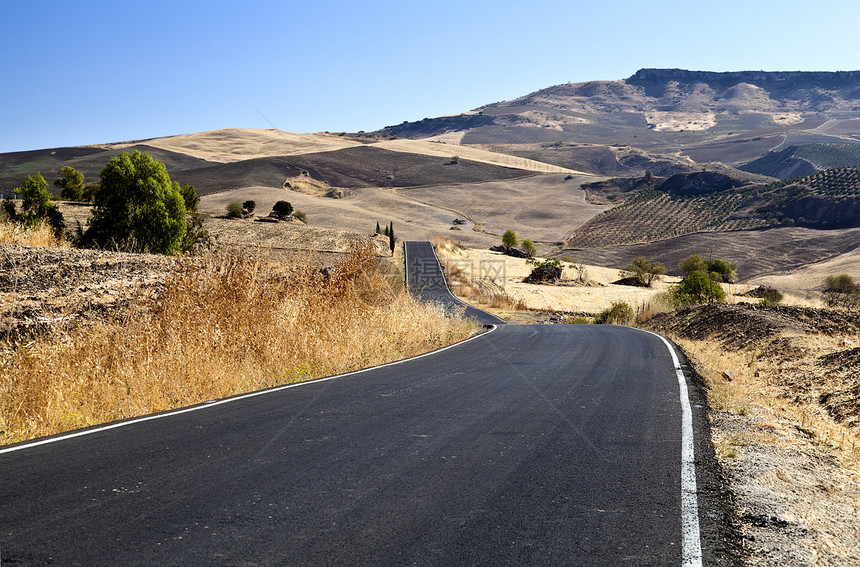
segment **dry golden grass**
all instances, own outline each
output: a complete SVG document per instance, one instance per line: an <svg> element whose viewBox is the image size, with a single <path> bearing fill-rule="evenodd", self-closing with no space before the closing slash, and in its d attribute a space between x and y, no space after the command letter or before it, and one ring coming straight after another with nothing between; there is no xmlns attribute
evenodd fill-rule
<svg viewBox="0 0 860 567"><path fill-rule="evenodd" d="M744 415L755 413L760 428L781 429L776 417L783 418L818 441L839 448L847 466L860 471L860 431L841 425L815 405L800 403L793 397L786 394L776 378L779 369L770 367L758 359L755 352L744 350L734 352L728 351L716 341L698 341L672 336L672 340L680 346L693 362L708 388L708 398L713 409ZM727 370L732 377L730 381L724 375ZM736 443L729 444L733 446L740 446Z"/></svg>
<svg viewBox="0 0 860 567"><path fill-rule="evenodd" d="M433 243L441 262L451 292L474 306L481 308L487 308L518 311L528 309L525 303L508 295L503 288L491 282L480 280L476 281L459 266L455 257L464 249L459 244L448 238L442 236L434 238Z"/></svg>
<svg viewBox="0 0 860 567"><path fill-rule="evenodd" d="M391 286L370 247L362 247L324 274L312 261L285 267L236 251L185 261L170 275L156 299L140 302L112 322L93 322L19 344L0 345L0 442L10 443L118 419L171 409L248 391L359 369L422 353L467 338L476 328L462 319L452 319L434 307L415 302L410 295Z"/></svg>
<svg viewBox="0 0 860 567"><path fill-rule="evenodd" d="M27 228L20 224L11 222L0 222L0 245L9 244L36 246L69 247L68 243L65 239L56 237L52 229L47 223L43 223L35 228Z"/></svg>

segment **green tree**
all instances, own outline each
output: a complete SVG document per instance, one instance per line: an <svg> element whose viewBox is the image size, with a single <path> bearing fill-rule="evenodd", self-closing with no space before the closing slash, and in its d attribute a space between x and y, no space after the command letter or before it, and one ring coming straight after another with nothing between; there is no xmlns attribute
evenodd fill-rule
<svg viewBox="0 0 860 567"><path fill-rule="evenodd" d="M253 200L246 200L242 205L242 210L248 215L252 215L256 207L256 202Z"/></svg>
<svg viewBox="0 0 860 567"><path fill-rule="evenodd" d="M665 266L659 262L649 262L645 256L636 256L622 272L622 276L634 278L639 284L650 287L655 280L666 273Z"/></svg>
<svg viewBox="0 0 860 567"><path fill-rule="evenodd" d="M675 305L684 305L708 303L725 301L725 293L719 285L719 284L711 280L705 272L696 270L691 273L680 282L670 289L670 297Z"/></svg>
<svg viewBox="0 0 860 567"><path fill-rule="evenodd" d="M67 200L78 201L82 200L85 186L83 174L78 171L74 168L69 166L63 166L58 171L58 177L53 184L61 189L61 198Z"/></svg>
<svg viewBox="0 0 860 567"><path fill-rule="evenodd" d="M396 239L393 227L393 221L391 221L389 229L389 246L392 253L394 252L395 248Z"/></svg>
<svg viewBox="0 0 860 567"><path fill-rule="evenodd" d="M529 257L533 257L537 254L537 250L532 240L528 239L524 239L520 244L521 248Z"/></svg>
<svg viewBox="0 0 860 567"><path fill-rule="evenodd" d="M81 200L88 202L93 202L94 198L100 187L99 183L90 183L85 185L82 191Z"/></svg>
<svg viewBox="0 0 860 567"><path fill-rule="evenodd" d="M703 272L707 272L707 265L698 254L693 254L680 261L679 266L682 272L686 275L688 275L695 271Z"/></svg>
<svg viewBox="0 0 860 567"><path fill-rule="evenodd" d="M187 184L182 185L180 190L187 212L196 212L200 201L200 196L194 186Z"/></svg>
<svg viewBox="0 0 860 567"><path fill-rule="evenodd" d="M47 182L41 174L34 174L26 177L17 191L21 195L23 213L33 219L42 219L46 217L48 209L52 206L52 196L47 187Z"/></svg>
<svg viewBox="0 0 860 567"><path fill-rule="evenodd" d="M179 252L186 229L186 212L185 201L179 184L171 181L165 166L147 154L136 151L131 155L125 152L111 159L100 175L100 189L96 194L90 227L82 237L82 244L125 250L134 250L168 254Z"/></svg>
<svg viewBox="0 0 860 567"><path fill-rule="evenodd" d="M854 281L852 277L846 274L835 275L828 276L825 280L825 291L828 292L848 294L858 292L858 286Z"/></svg>
<svg viewBox="0 0 860 567"><path fill-rule="evenodd" d="M212 239L210 234L204 227L204 220L198 209L200 197L195 188L191 185L186 184L181 187L181 194L186 207L186 230L181 243L181 249L183 253L190 252L194 252L202 248L208 248L212 246Z"/></svg>
<svg viewBox="0 0 860 567"><path fill-rule="evenodd" d="M854 282L853 278L846 274L835 275L828 276L825 280L824 294L827 305L833 307L841 306L846 307L856 307L860 306L860 285Z"/></svg>
<svg viewBox="0 0 860 567"><path fill-rule="evenodd" d="M727 262L718 258L708 262L707 268L712 277L716 281L727 283L732 283L734 280L735 273L737 266L732 263Z"/></svg>
<svg viewBox="0 0 860 567"><path fill-rule="evenodd" d="M517 246L519 242L516 233L512 230L507 230L503 235L502 239L502 243L504 248L508 252Z"/></svg>
<svg viewBox="0 0 860 567"><path fill-rule="evenodd" d="M376 234L380 234L381 230L380 226L378 221L377 220L375 232Z"/></svg>
<svg viewBox="0 0 860 567"><path fill-rule="evenodd" d="M293 211L293 206L289 202L281 200L276 202L273 207L272 212L276 215L278 219L282 220L291 215Z"/></svg>
<svg viewBox="0 0 860 567"><path fill-rule="evenodd" d="M41 174L34 174L26 177L17 191L22 197L22 211L20 215L14 213L14 206L6 212L12 212L9 219L20 222L29 227L38 227L44 220L50 224L56 236L59 237L64 233L65 225L62 214L52 202L52 196L47 187L47 182Z"/></svg>

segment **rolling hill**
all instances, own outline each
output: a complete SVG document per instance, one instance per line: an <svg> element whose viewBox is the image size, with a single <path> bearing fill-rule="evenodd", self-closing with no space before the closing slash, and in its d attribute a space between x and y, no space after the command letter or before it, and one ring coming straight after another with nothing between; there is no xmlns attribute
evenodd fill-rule
<svg viewBox="0 0 860 567"><path fill-rule="evenodd" d="M624 80L565 84L544 89L513 100L487 105L462 114L391 126L382 130L385 134L413 138L446 137L463 145L478 146L519 145L531 151L535 145L570 144L622 145L637 148L650 154L683 155L698 163L719 162L737 166L754 160L786 143L860 143L860 72L817 73L813 72L740 72L718 73L672 69L643 69ZM606 174L614 172L596 168L587 172ZM555 159L570 160L562 154Z"/></svg>
<svg viewBox="0 0 860 567"><path fill-rule="evenodd" d="M858 170L860 154L860 72L830 73L707 72L644 68L625 80L556 85L513 100L490 104L461 114L398 124L378 132L297 134L273 130L228 129L75 148L60 148L0 154L0 188L16 188L27 175L42 171L50 185L61 165L76 167L93 183L108 160L122 151L145 151L166 164L173 180L194 185L202 195L200 208L211 217L222 215L227 202L253 199L262 215L278 200L288 200L306 213L314 227L369 233L376 222L394 222L402 239L426 239L442 233L471 246L493 246L507 228L538 243L540 253L562 255L621 268L636 254L652 255L671 266L682 254L715 252L742 264L741 275L773 275L812 264L843 265L859 247ZM266 237L267 244L278 239L274 233Z"/></svg>

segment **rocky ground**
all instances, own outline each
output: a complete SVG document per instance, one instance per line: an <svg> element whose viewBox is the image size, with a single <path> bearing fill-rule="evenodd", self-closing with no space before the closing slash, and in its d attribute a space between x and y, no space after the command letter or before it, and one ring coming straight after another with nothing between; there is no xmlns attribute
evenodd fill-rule
<svg viewBox="0 0 860 567"><path fill-rule="evenodd" d="M153 255L14 245L2 245L0 249L0 339L12 336L26 336L28 331L49 328L81 318L101 318L115 315L132 302L144 297L161 284L177 260L169 257Z"/></svg>

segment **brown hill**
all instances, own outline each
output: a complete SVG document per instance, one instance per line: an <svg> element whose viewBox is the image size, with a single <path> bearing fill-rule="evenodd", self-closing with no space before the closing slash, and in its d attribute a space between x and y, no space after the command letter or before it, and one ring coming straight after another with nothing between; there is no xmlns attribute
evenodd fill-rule
<svg viewBox="0 0 860 567"><path fill-rule="evenodd" d="M463 114L386 127L384 134L416 138L428 137L453 132L462 132L461 144L468 145L583 143L607 145L624 144L659 153L673 153L683 148L685 154L700 163L718 161L734 165L748 162L779 146L792 136L814 136L816 142L860 142L860 72L743 72L719 73L665 69L642 69L628 79L617 81L598 81L558 85L509 101L487 105Z"/></svg>

